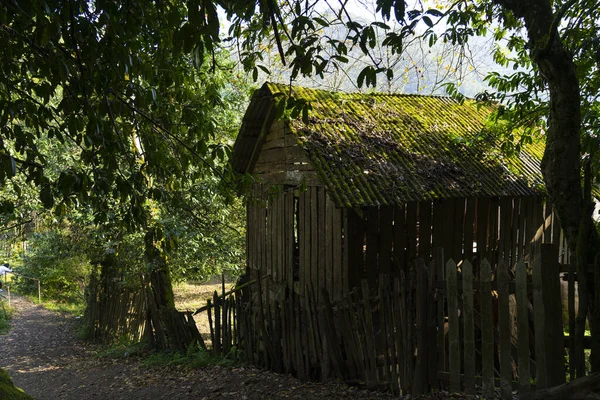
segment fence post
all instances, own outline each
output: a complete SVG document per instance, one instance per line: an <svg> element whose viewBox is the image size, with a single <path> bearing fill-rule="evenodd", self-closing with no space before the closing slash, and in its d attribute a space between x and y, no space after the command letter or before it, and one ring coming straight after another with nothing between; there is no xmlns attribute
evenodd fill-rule
<svg viewBox="0 0 600 400"><path fill-rule="evenodd" d="M7 286L8 302L9 308L11 305L11 299L10 286Z"/></svg>
<svg viewBox="0 0 600 400"><path fill-rule="evenodd" d="M41 286L40 281L41 280L37 279L37 283L38 297L38 303L41 304Z"/></svg>

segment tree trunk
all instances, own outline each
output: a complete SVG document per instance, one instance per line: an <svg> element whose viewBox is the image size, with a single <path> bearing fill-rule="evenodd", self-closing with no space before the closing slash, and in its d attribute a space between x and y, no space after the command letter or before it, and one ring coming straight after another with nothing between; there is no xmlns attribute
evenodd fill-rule
<svg viewBox="0 0 600 400"><path fill-rule="evenodd" d="M578 377L585 374L583 344L585 324L589 302L587 286L587 268L588 240L590 236L591 216L584 212L584 203L581 184L580 146L580 128L581 124L579 83L575 71L573 56L566 50L561 41L557 30L561 16L554 14L550 0L495 0L495 3L502 6L524 21L528 36L531 59L539 69L548 86L550 98L550 104L546 137L546 146L542 162L542 171L550 201L554 208L564 230L571 253L576 255L576 262L578 273L579 302L580 306L575 333L576 352L574 365Z"/></svg>

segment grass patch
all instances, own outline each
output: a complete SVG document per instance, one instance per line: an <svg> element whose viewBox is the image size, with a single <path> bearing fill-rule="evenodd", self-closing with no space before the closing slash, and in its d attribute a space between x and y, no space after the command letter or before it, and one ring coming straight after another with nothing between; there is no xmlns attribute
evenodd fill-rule
<svg viewBox="0 0 600 400"><path fill-rule="evenodd" d="M5 335L9 333L10 327L10 322L12 318L13 309L6 304L3 300L0 309L0 335Z"/></svg>
<svg viewBox="0 0 600 400"><path fill-rule="evenodd" d="M227 357L218 357L196 345L197 346L191 346L186 353L176 352L159 352L149 355L142 361L142 365L148 367L157 367L180 366L193 369L205 367L211 365L215 365L230 366L235 364L235 352L231 355Z"/></svg>
<svg viewBox="0 0 600 400"><path fill-rule="evenodd" d="M66 313L75 316L83 316L85 311L86 305L84 301L78 302L61 302L53 300L48 299L46 300L42 299L41 306L49 310L62 313ZM29 300L36 304L39 304L37 296L31 295L25 295Z"/></svg>
<svg viewBox="0 0 600 400"><path fill-rule="evenodd" d="M106 358L126 358L134 356L143 356L148 353L148 347L146 343L140 342L133 342L126 337L121 337L111 344L105 347L96 354L97 357Z"/></svg>

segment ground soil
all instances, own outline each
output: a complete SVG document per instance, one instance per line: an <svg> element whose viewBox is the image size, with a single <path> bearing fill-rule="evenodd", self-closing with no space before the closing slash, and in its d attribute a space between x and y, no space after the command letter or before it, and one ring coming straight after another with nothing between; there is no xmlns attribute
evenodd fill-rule
<svg viewBox="0 0 600 400"><path fill-rule="evenodd" d="M57 399L88 400L101 399L105 400L182 399L234 399L238 400L295 399L391 399L390 394L370 392L334 382L322 383L302 382L291 376L281 375L246 366L229 367L211 366L199 369L143 367L139 357L113 358L97 357L99 347L77 339L76 333L79 321L76 317L47 310L22 297L13 297L12 303L15 313L10 334L0 337L0 366L10 373L16 385L38 400L53 400ZM463 398L461 395L438 394L428 398L440 399Z"/></svg>

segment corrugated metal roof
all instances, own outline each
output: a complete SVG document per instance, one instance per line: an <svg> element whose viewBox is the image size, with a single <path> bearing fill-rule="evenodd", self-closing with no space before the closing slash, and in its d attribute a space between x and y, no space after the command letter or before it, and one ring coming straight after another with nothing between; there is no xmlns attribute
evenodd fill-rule
<svg viewBox="0 0 600 400"><path fill-rule="evenodd" d="M312 107L307 124L298 119L290 122L291 129L309 156L319 177L327 187L331 196L338 205L355 207L400 204L415 200L461 197L529 196L541 194L542 180L539 155L543 152L543 145L535 145L515 156L509 157L503 155L494 142L483 135L486 121L492 109L468 100L461 104L451 98L430 96L346 93L293 87L293 96L309 101ZM261 109L264 115L265 99L277 92L289 93L290 87L286 85L266 84L257 93L246 115L256 117ZM252 151L243 152L237 142L234 148L234 167L239 171L243 171L244 155ZM238 141L254 137L243 126Z"/></svg>

